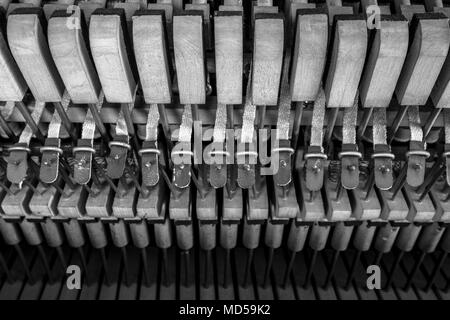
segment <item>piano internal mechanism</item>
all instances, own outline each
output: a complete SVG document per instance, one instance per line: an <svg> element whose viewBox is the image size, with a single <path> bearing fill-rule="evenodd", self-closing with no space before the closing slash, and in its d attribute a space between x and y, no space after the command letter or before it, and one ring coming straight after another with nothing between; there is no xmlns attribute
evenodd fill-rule
<svg viewBox="0 0 450 320"><path fill-rule="evenodd" d="M93 299L178 300L450 300L450 26L450 1L440 0L162 0L1 0L0 17L0 300L88 300ZM67 279L78 271L81 277L77 288L71 288Z"/></svg>

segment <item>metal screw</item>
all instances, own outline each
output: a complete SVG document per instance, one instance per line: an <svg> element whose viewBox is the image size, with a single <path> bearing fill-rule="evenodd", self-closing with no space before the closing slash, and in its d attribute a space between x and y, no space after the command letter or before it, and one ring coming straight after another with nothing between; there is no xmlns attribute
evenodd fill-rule
<svg viewBox="0 0 450 320"><path fill-rule="evenodd" d="M313 168L312 166L312 171L316 174L320 172L321 170L320 166L318 164L314 164Z"/></svg>
<svg viewBox="0 0 450 320"><path fill-rule="evenodd" d="M285 160L280 160L280 164L282 168L283 166L283 168L287 166L287 164Z"/></svg>
<svg viewBox="0 0 450 320"><path fill-rule="evenodd" d="M146 162L145 165L146 168L150 168L151 166L151 162Z"/></svg>
<svg viewBox="0 0 450 320"><path fill-rule="evenodd" d="M354 165L348 165L347 168L349 171L355 171L356 170L356 166Z"/></svg>
<svg viewBox="0 0 450 320"><path fill-rule="evenodd" d="M418 163L414 163L416 164L412 164L414 165L412 166L414 170L419 171L422 167L422 165Z"/></svg>
<svg viewBox="0 0 450 320"><path fill-rule="evenodd" d="M115 156L114 154L114 159L117 160L121 157L117 154Z"/></svg>
<svg viewBox="0 0 450 320"><path fill-rule="evenodd" d="M250 165L246 164L243 166L243 167L245 171L250 171Z"/></svg>
<svg viewBox="0 0 450 320"><path fill-rule="evenodd" d="M387 167L386 165L382 165L378 167L378 170L384 174L389 173L391 171L390 167Z"/></svg>

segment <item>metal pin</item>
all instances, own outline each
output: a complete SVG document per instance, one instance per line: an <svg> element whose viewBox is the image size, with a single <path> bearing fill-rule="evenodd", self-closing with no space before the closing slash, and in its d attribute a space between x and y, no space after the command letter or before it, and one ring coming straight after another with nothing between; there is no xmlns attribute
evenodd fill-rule
<svg viewBox="0 0 450 320"><path fill-rule="evenodd" d="M169 282L168 265L168 255L167 250L166 248L162 248L162 261L163 269L162 267L163 279L163 283L165 287L169 286Z"/></svg>
<svg viewBox="0 0 450 320"><path fill-rule="evenodd" d="M423 127L423 141L426 141L431 130L435 122L438 118L441 112L442 108L434 108L431 114L427 119L426 122Z"/></svg>
<svg viewBox="0 0 450 320"><path fill-rule="evenodd" d="M90 196L95 197L101 192L97 192L93 191L91 187L88 187L90 186L86 184L82 186L84 187L83 188L88 192Z"/></svg>
<svg viewBox="0 0 450 320"><path fill-rule="evenodd" d="M309 202L315 201L314 200L316 196L316 191L311 191L309 192L310 196L308 203Z"/></svg>
<svg viewBox="0 0 450 320"><path fill-rule="evenodd" d="M206 192L204 192L202 184L200 182L196 176L194 172L192 166L191 169L191 178L199 193L201 198L204 199L206 195Z"/></svg>
<svg viewBox="0 0 450 320"><path fill-rule="evenodd" d="M66 170L62 169L63 170L59 170L59 172L66 185L68 185L71 190L72 188L72 190L76 188L76 186L71 179L68 174Z"/></svg>
<svg viewBox="0 0 450 320"><path fill-rule="evenodd" d="M357 250L351 266L347 280L345 287L345 290L349 290L352 284L356 270L356 268L360 260L361 254L362 252L359 250Z"/></svg>
<svg viewBox="0 0 450 320"><path fill-rule="evenodd" d="M366 189L365 191L366 193L364 198L365 202L370 196L373 190L374 190L375 178L374 170L370 170L369 177L366 184L365 189Z"/></svg>
<svg viewBox="0 0 450 320"><path fill-rule="evenodd" d="M425 286L425 291L427 292L431 289L434 284L435 280L441 269L443 264L447 258L448 252L444 251L440 256L438 262L435 266L432 272L426 287Z"/></svg>
<svg viewBox="0 0 450 320"><path fill-rule="evenodd" d="M289 262L285 271L285 273L283 283L283 288L286 288L292 271L295 260L296 254L296 252L292 250Z"/></svg>
<svg viewBox="0 0 450 320"><path fill-rule="evenodd" d="M13 195L13 193L9 187L2 181L0 181L0 188L1 188L7 192L9 196L10 195Z"/></svg>
<svg viewBox="0 0 450 320"><path fill-rule="evenodd" d="M144 280L146 285L150 285L150 280L148 262L146 248L141 248L141 252L143 267Z"/></svg>
<svg viewBox="0 0 450 320"><path fill-rule="evenodd" d="M38 126L32 117L24 103L21 101L18 102L16 102L15 106L17 107L24 118L26 122L31 129L33 133L39 141L44 145L45 139L43 135Z"/></svg>
<svg viewBox="0 0 450 320"><path fill-rule="evenodd" d="M210 282L209 269L212 263L211 262L211 250L205 250L205 262L204 277L204 281L203 285L206 289L207 288L210 286Z"/></svg>
<svg viewBox="0 0 450 320"><path fill-rule="evenodd" d="M296 103L293 127L292 136L292 146L295 150L297 149L299 133L300 133L301 123L302 118L303 110L305 106L303 102ZM293 163L295 163L295 159L294 159ZM295 153L294 156L295 157Z"/></svg>
<svg viewBox="0 0 450 320"><path fill-rule="evenodd" d="M318 251L314 249L313 253L306 275L304 284L304 288L308 288L310 284L311 279L313 272L314 267L316 262Z"/></svg>
<svg viewBox="0 0 450 320"><path fill-rule="evenodd" d="M40 256L42 262L46 273L47 273L48 280L51 284L52 280L52 279L50 267L48 261L48 260L44 251L42 245L37 245L38 252Z"/></svg>
<svg viewBox="0 0 450 320"><path fill-rule="evenodd" d="M6 261L2 253L0 251L0 265L4 271L6 275L8 282L12 282L13 280L13 278Z"/></svg>
<svg viewBox="0 0 450 320"><path fill-rule="evenodd" d="M60 117L62 124L73 141L77 141L77 137L76 137L73 125L70 120L63 106L62 106L61 102L54 102L53 104Z"/></svg>
<svg viewBox="0 0 450 320"><path fill-rule="evenodd" d="M57 253L59 260L63 270L65 271L67 268L67 264L65 259L64 254L60 246L56 246L55 249Z"/></svg>
<svg viewBox="0 0 450 320"><path fill-rule="evenodd" d="M326 139L325 143L328 144L330 143L334 129L339 111L340 108L333 108L327 112L329 116L328 119Z"/></svg>
<svg viewBox="0 0 450 320"><path fill-rule="evenodd" d="M443 160L442 156L438 161L435 162L432 168L429 173L426 174L425 180L416 192L421 195L417 201L421 202L431 189L433 187L434 183L441 175L444 172L445 168L443 161Z"/></svg>
<svg viewBox="0 0 450 320"><path fill-rule="evenodd" d="M336 190L336 196L335 201L339 201L341 198L343 194L344 189L340 180L340 178L337 183Z"/></svg>
<svg viewBox="0 0 450 320"><path fill-rule="evenodd" d="M258 111L259 109L259 113L258 128L263 130L265 123L266 106L264 105L260 106L259 105Z"/></svg>
<svg viewBox="0 0 450 320"><path fill-rule="evenodd" d="M404 106L400 107L399 113L398 111L390 129L388 137L389 137L389 144L391 144L395 136L395 135L399 128L402 121L408 110L408 106Z"/></svg>
<svg viewBox="0 0 450 320"><path fill-rule="evenodd" d="M164 180L166 184L169 188L171 193L177 198L180 192L179 191L171 182L164 168L160 165L160 169L159 171Z"/></svg>
<svg viewBox="0 0 450 320"><path fill-rule="evenodd" d="M422 251L412 270L408 277L407 282L404 288L405 291L410 289L413 279L423 262L424 258L425 258L427 253L424 251Z"/></svg>
<svg viewBox="0 0 450 320"><path fill-rule="evenodd" d="M97 106L94 104L88 104L88 106L90 110L94 120L96 127L97 128L105 143L108 144L110 140L106 129L103 122L100 117L99 111L97 110Z"/></svg>
<svg viewBox="0 0 450 320"><path fill-rule="evenodd" d="M87 265L85 255L83 249L83 247L78 247L77 250L78 251L81 262L83 269L84 270L86 275L87 275Z"/></svg>
<svg viewBox="0 0 450 320"><path fill-rule="evenodd" d="M190 258L190 254L189 250L187 250L183 252L184 262L185 266L184 271L184 285L185 287L189 287L190 283L189 278L189 270Z"/></svg>
<svg viewBox="0 0 450 320"><path fill-rule="evenodd" d="M270 274L270 273L272 269L273 260L274 252L274 248L270 247L272 248L269 248L268 260L266 266L265 274L264 277L263 288L267 288L269 282Z"/></svg>
<svg viewBox="0 0 450 320"><path fill-rule="evenodd" d="M104 177L107 182L116 194L119 194L119 191L117 187L111 179L112 178L110 178L105 174L104 173Z"/></svg>
<svg viewBox="0 0 450 320"><path fill-rule="evenodd" d="M170 129L167 118L166 109L166 107L162 104L158 104L158 109L160 117L160 121L164 135L165 135L166 141L169 151L169 153L172 149L172 145Z"/></svg>
<svg viewBox="0 0 450 320"><path fill-rule="evenodd" d="M396 197L398 193L404 185L406 181L406 177L408 168L408 163L405 163L402 168L391 189L392 191L392 198L390 199L394 200Z"/></svg>
<svg viewBox="0 0 450 320"><path fill-rule="evenodd" d="M60 193L63 198L67 198L71 196L73 194L71 193L66 193L62 187L58 184L58 182L54 183L51 185Z"/></svg>
<svg viewBox="0 0 450 320"><path fill-rule="evenodd" d="M250 277L251 269L253 263L254 249L248 249L247 261L246 264L244 276L243 287L246 288L248 287L250 281Z"/></svg>
<svg viewBox="0 0 450 320"><path fill-rule="evenodd" d="M29 269L28 264L21 248L19 244L15 244L14 247L20 260L22 265L24 269L29 282L32 283L33 283L33 278Z"/></svg>
<svg viewBox="0 0 450 320"><path fill-rule="evenodd" d="M123 262L123 267L124 271L125 281L126 286L129 286L130 284L129 272L127 254L126 249L125 247L121 247L122 258Z"/></svg>
<svg viewBox="0 0 450 320"><path fill-rule="evenodd" d="M364 110L363 117L360 123L357 134L358 137L362 137L363 136L365 132L372 115L373 109L374 108L365 108Z"/></svg>
<svg viewBox="0 0 450 320"><path fill-rule="evenodd" d="M404 254L404 251L401 250L396 257L393 265L389 273L387 281L385 286L384 289L389 289L393 281L394 277L393 277L395 273L399 266Z"/></svg>
<svg viewBox="0 0 450 320"><path fill-rule="evenodd" d="M10 127L8 123L0 113L0 126L10 139L14 139L16 138L14 133Z"/></svg>
<svg viewBox="0 0 450 320"><path fill-rule="evenodd" d="M335 250L333 254L333 256L331 266L329 271L327 277L324 287L325 289L330 287L332 279L333 278L337 263L339 259L339 257L340 251L336 250Z"/></svg>
<svg viewBox="0 0 450 320"><path fill-rule="evenodd" d="M371 264L375 265L380 266L381 261L383 256L383 252L379 251L377 254L377 256L375 258L373 263Z"/></svg>
<svg viewBox="0 0 450 320"><path fill-rule="evenodd" d="M106 256L105 248L101 248L99 249L102 262L104 274L104 280L105 284L109 286L110 284L108 272L108 267Z"/></svg>
<svg viewBox="0 0 450 320"><path fill-rule="evenodd" d="M228 288L229 280L228 273L229 275L228 268L229 270L230 258L230 249L226 248L228 249L225 249L225 259L224 272L223 276L224 278L223 282L223 286L225 289Z"/></svg>

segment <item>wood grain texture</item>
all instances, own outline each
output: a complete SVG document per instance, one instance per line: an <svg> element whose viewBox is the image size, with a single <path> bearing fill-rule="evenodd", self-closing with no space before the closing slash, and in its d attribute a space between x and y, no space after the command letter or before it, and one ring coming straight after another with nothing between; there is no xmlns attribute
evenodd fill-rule
<svg viewBox="0 0 450 320"><path fill-rule="evenodd" d="M278 12L278 7L274 6L258 6L256 2L254 1L252 2L251 11L252 26L254 26L255 16L258 14L277 14Z"/></svg>
<svg viewBox="0 0 450 320"><path fill-rule="evenodd" d="M125 12L126 21L129 22L132 20L132 17L135 13L137 11L140 9L140 3L136 2L125 2L123 3L116 3L114 6L114 8L123 9Z"/></svg>
<svg viewBox="0 0 450 320"><path fill-rule="evenodd" d="M97 102L101 89L100 82L95 70L94 66L90 58L84 37L81 29L71 28L67 28L70 17L54 17L49 20L48 27L48 38L50 50L54 61L72 101L77 104L91 103L92 104Z"/></svg>
<svg viewBox="0 0 450 320"><path fill-rule="evenodd" d="M151 10L163 10L165 13L165 20L168 24L172 23L173 17L173 7L171 4L149 3L148 5L148 9Z"/></svg>
<svg viewBox="0 0 450 320"><path fill-rule="evenodd" d="M26 83L17 65L12 56L7 43L2 33L0 33L0 101L21 101L23 98L28 88Z"/></svg>
<svg viewBox="0 0 450 320"><path fill-rule="evenodd" d="M450 31L448 23L448 19L441 14L430 14L435 16L435 19L419 19L417 27L411 44L395 91L398 100L401 105L424 105L428 98L434 85L447 56L450 39Z"/></svg>
<svg viewBox="0 0 450 320"><path fill-rule="evenodd" d="M35 99L44 102L56 102L61 100L64 91L64 87L51 56L44 33L37 14L11 14L8 19L7 32L9 44L13 55Z"/></svg>
<svg viewBox="0 0 450 320"><path fill-rule="evenodd" d="M94 2L93 1L85 2L81 1L83 2L79 2L78 5L82 11L86 22L86 25L89 25L91 16L94 11L100 8L104 8L105 6L100 3Z"/></svg>
<svg viewBox="0 0 450 320"><path fill-rule="evenodd" d="M174 16L173 27L174 52L180 99L180 104L205 104L205 65L203 39L203 29L202 16L197 15Z"/></svg>
<svg viewBox="0 0 450 320"><path fill-rule="evenodd" d="M136 83L133 75L125 46L124 35L121 24L121 20L119 15L109 15L95 14L91 16L91 21L89 29L90 45L93 58L100 80L107 101L113 103L129 103L133 102Z"/></svg>
<svg viewBox="0 0 450 320"><path fill-rule="evenodd" d="M242 85L243 63L243 23L242 14L234 15L216 16L214 20L215 26L215 54L216 70L217 92L218 102L224 104L242 104Z"/></svg>
<svg viewBox="0 0 450 320"><path fill-rule="evenodd" d="M306 15L299 15L295 37L295 45L292 57L292 65L290 83L292 101L315 101L322 78L327 54L328 34L328 18L326 14L308 14Z"/></svg>
<svg viewBox="0 0 450 320"><path fill-rule="evenodd" d="M255 20L254 37L253 66L252 92L253 103L257 105L277 105L283 57L284 33L284 26L283 19L277 15L270 15L266 14L260 17L257 15Z"/></svg>
<svg viewBox="0 0 450 320"><path fill-rule="evenodd" d="M185 6L185 10L188 11L199 11L203 12L203 17L204 33L203 31L205 50L213 50L212 29L210 21L210 8L209 4L203 3L197 3L195 4L186 4Z"/></svg>
<svg viewBox="0 0 450 320"><path fill-rule="evenodd" d="M218 11L234 11L243 12L243 7L240 5L220 5Z"/></svg>
<svg viewBox="0 0 450 320"><path fill-rule="evenodd" d="M374 39L371 50L369 54L364 73L361 79L360 90L360 97L363 107L372 108L387 108L389 105L407 53L409 37L408 24L407 20L399 21L385 21L381 20L381 29L376 30Z"/></svg>
<svg viewBox="0 0 450 320"><path fill-rule="evenodd" d="M68 6L69 6L68 4L58 3L46 3L48 4L44 4L43 9L46 19L49 20L53 13L58 10L67 10Z"/></svg>
<svg viewBox="0 0 450 320"><path fill-rule="evenodd" d="M8 16L16 9L22 8L26 8L35 7L33 4L29 3L10 3L7 10L7 16Z"/></svg>
<svg viewBox="0 0 450 320"><path fill-rule="evenodd" d="M447 57L430 95L431 99L433 103L436 108L450 108L450 55L447 55Z"/></svg>
<svg viewBox="0 0 450 320"><path fill-rule="evenodd" d="M161 15L143 15L133 17L133 36L134 50L145 101L147 104L157 103L166 104L171 102L171 84L168 61L166 40L164 30L163 19Z"/></svg>
<svg viewBox="0 0 450 320"><path fill-rule="evenodd" d="M410 22L412 19L414 14L419 13L424 13L426 8L422 5L416 4L411 5L411 2L408 0L394 0L394 6L396 14L400 14L404 15Z"/></svg>
<svg viewBox="0 0 450 320"><path fill-rule="evenodd" d="M367 32L365 20L338 20L336 27L334 41L332 49L330 64L325 86L325 92L327 100L327 104L329 108L352 107L364 64L367 48Z"/></svg>
<svg viewBox="0 0 450 320"><path fill-rule="evenodd" d="M186 11L190 10L201 11L203 12L203 22L205 23L209 23L210 15L210 9L209 4L202 4L196 3L198 4L187 4L185 5L185 9Z"/></svg>
<svg viewBox="0 0 450 320"><path fill-rule="evenodd" d="M353 7L347 6L327 6L328 16L329 25L332 26L334 21L334 17L337 15L349 15L353 14Z"/></svg>
<svg viewBox="0 0 450 320"><path fill-rule="evenodd" d="M297 16L297 10L304 9L312 9L316 7L315 4L311 3L306 3L294 2L290 4L287 18L289 18L288 23L289 30L291 30L295 29ZM296 31L292 31L294 35L294 33Z"/></svg>

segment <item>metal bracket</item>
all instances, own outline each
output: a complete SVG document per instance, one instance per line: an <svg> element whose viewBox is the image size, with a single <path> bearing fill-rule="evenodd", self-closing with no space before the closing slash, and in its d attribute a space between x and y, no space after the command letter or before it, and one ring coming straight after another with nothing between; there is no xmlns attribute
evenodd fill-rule
<svg viewBox="0 0 450 320"><path fill-rule="evenodd" d="M60 139L56 138L47 138L44 145L41 149L42 154L40 172L40 180L45 183L48 184L54 183L57 180L59 172L59 158L63 152L60 146Z"/></svg>
<svg viewBox="0 0 450 320"><path fill-rule="evenodd" d="M159 156L161 152L158 148L157 141L143 141L142 149L137 152L141 156L142 164L141 168L142 180L143 185L148 187L152 187L158 184L160 178L159 173Z"/></svg>
<svg viewBox="0 0 450 320"><path fill-rule="evenodd" d="M292 163L291 163L293 152L294 154L295 150L291 148L291 140L278 140L277 148L272 149L272 159L274 154L278 153L279 166L273 177L274 181L277 186L287 186L292 180Z"/></svg>
<svg viewBox="0 0 450 320"><path fill-rule="evenodd" d="M92 140L86 139L78 139L77 147L73 149L73 153L75 158L74 173L74 178L75 182L81 185L86 185L90 181L92 173L92 163L95 152L94 148L93 150Z"/></svg>
<svg viewBox="0 0 450 320"><path fill-rule="evenodd" d="M123 175L126 164L128 152L131 148L129 144L129 137L125 135L117 135L114 140L109 143L110 150L110 154L107 158L107 175L112 179L118 179Z"/></svg>
<svg viewBox="0 0 450 320"><path fill-rule="evenodd" d="M325 163L327 156L322 152L322 148L319 146L309 146L307 152L304 156L305 160L305 171L306 188L310 191L318 191L322 188L324 179Z"/></svg>
<svg viewBox="0 0 450 320"><path fill-rule="evenodd" d="M341 180L342 186L346 189L354 189L358 187L359 183L359 159L363 156L358 150L357 144L342 144L342 149L339 155L341 162Z"/></svg>

